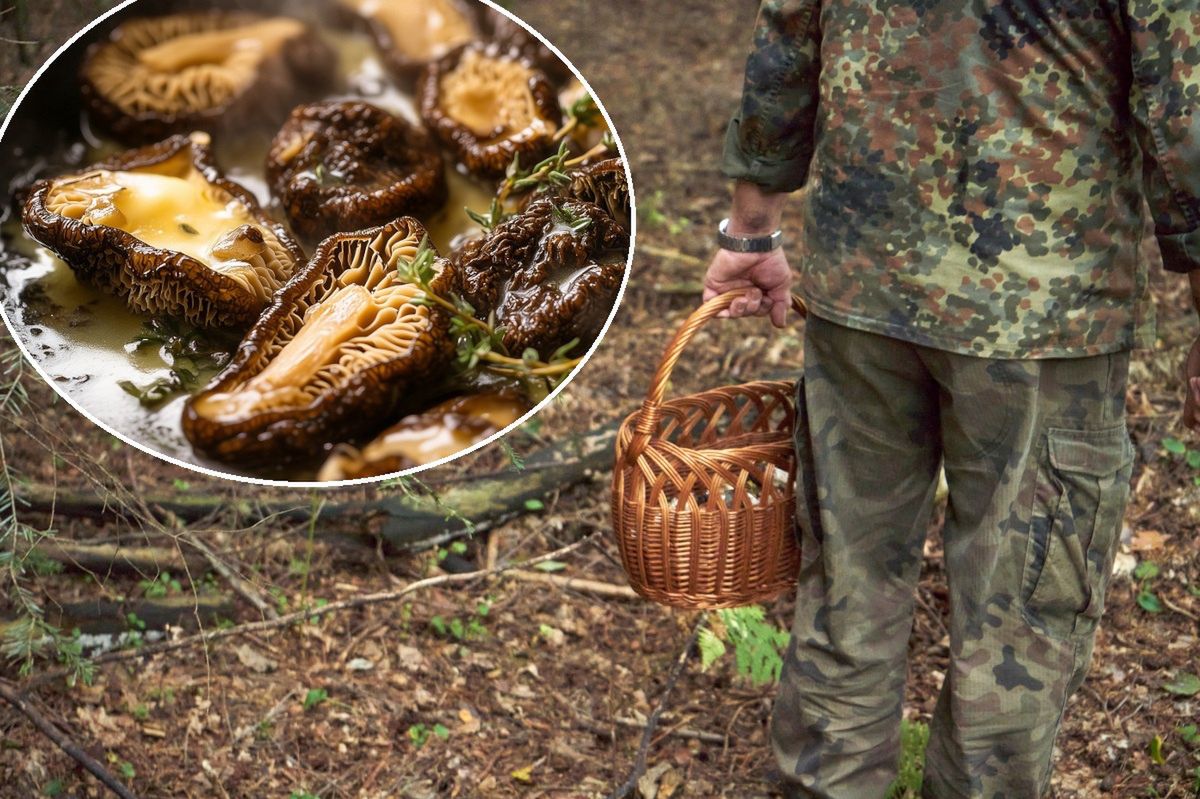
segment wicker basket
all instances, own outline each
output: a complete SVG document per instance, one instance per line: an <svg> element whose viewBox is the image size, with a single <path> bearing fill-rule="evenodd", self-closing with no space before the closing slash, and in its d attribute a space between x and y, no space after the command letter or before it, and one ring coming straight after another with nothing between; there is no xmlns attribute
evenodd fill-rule
<svg viewBox="0 0 1200 799"><path fill-rule="evenodd" d="M762 381L719 388L684 397L663 401L669 377L694 334L740 295L728 292L707 302L688 318L668 346L641 408L624 420L618 432L612 494L612 516L622 561L632 588L645 598L674 607L693 609L735 607L766 601L795 588L800 555L795 537L794 382ZM804 316L804 303L793 297L793 308Z"/></svg>

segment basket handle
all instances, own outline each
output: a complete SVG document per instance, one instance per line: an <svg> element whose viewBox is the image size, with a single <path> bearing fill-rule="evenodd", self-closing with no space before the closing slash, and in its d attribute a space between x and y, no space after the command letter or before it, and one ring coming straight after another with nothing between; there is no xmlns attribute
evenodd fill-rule
<svg viewBox="0 0 1200 799"><path fill-rule="evenodd" d="M731 306L733 302L749 293L740 290L723 293L705 302L690 315L677 331L665 350L642 405L638 420L634 429L635 439L643 439L642 444L652 435L659 422L658 411L664 400L667 383L674 368L685 349L697 333L706 323ZM803 300L796 294L791 294L791 307L802 317L807 317L807 309ZM634 449L642 448L631 442Z"/></svg>

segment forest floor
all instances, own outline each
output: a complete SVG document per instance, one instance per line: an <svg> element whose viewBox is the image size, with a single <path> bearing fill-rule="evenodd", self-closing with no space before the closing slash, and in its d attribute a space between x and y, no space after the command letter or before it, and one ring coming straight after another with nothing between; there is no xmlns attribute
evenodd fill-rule
<svg viewBox="0 0 1200 799"><path fill-rule="evenodd" d="M90 687L43 677L54 664L36 662L32 684L6 666L7 678L26 686L35 706L142 797L604 797L631 774L643 729L698 618L644 602L554 586L505 573L460 584L439 584L392 601L335 612L315 621L99 666ZM556 42L589 80L610 111L632 162L639 207L638 251L623 305L603 345L566 392L514 443L518 451L618 419L636 407L665 340L696 304L711 230L728 196L715 164L725 120L736 102L743 49L753 16L749 5L706 0L672 9L670 26L651 22L662 6L649 0L617 4L515 0L508 6ZM1199 697L1181 674L1200 670L1199 471L1164 448L1163 438L1180 437L1178 362L1196 327L1179 280L1156 274L1160 346L1136 356L1127 407L1138 459L1125 537L1088 681L1069 703L1056 754L1052 797L1193 797L1200 789ZM624 582L608 527L608 473L556 493L518 518L466 540L461 552L394 552L374 541L332 540L319 512L312 525L274 518L248 529L232 514L216 515L189 530L130 513L123 520L89 521L23 511L29 524L67 540L161 547L196 564L186 531L214 550L273 612L254 606L209 568L126 574L73 568L32 577L25 587L50 611L87 599L107 598L132 631L153 638L126 609L139 601L183 604L179 627L211 629L408 585L415 579L527 558L583 541L549 569L617 586ZM771 795L765 732L774 687L752 685L726 656L705 672L690 657L653 736L640 797L755 797ZM104 434L59 400L30 373L23 381L31 396L19 425L0 431L0 460L19 482L104 493L117 484L137 495L168 492L307 506L372 500L396 487L313 493L265 489L214 480L158 461ZM780 334L758 321L713 325L701 332L672 384L677 393L799 370L801 323ZM105 796L104 790L17 713L0 708L0 797ZM906 717L927 721L947 666L946 589L936 522L928 541L910 653ZM31 47L43 57L92 4L64 2L56 24L36 16ZM513 465L495 448L421 477L431 484ZM25 81L30 69L8 49L0 60L0 84ZM768 606L768 618L786 628L793 604L784 598Z"/></svg>

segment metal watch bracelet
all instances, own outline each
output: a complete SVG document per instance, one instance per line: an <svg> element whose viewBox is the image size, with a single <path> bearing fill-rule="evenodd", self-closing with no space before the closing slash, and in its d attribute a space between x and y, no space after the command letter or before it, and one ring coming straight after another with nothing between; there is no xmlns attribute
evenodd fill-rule
<svg viewBox="0 0 1200 799"><path fill-rule="evenodd" d="M719 223L716 237L718 246L723 249L735 252L750 253L762 253L769 252L781 246L782 240L782 232L779 228L769 235L741 236L728 234L727 230L730 220L726 218Z"/></svg>

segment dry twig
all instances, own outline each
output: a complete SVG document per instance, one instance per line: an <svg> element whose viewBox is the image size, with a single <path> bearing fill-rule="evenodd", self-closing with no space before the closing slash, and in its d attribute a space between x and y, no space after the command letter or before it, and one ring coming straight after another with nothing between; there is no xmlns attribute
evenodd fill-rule
<svg viewBox="0 0 1200 799"><path fill-rule="evenodd" d="M13 685L0 679L0 698L27 717L37 729L63 751L86 769L111 791L122 799L137 799L131 792L100 763L90 756L55 725L33 707Z"/></svg>
<svg viewBox="0 0 1200 799"><path fill-rule="evenodd" d="M637 600L642 599L632 588L628 586L576 577L520 570L515 570L508 573L506 577L526 582L541 583L550 585L564 589L590 593L600 596L618 599Z"/></svg>
<svg viewBox="0 0 1200 799"><path fill-rule="evenodd" d="M646 769L648 753L654 733L662 714L665 710L672 691L683 671L689 656L705 623L705 617L701 616L675 662L656 706L645 725L632 772L627 780L609 795L608 799L625 799L636 789L638 781Z"/></svg>

